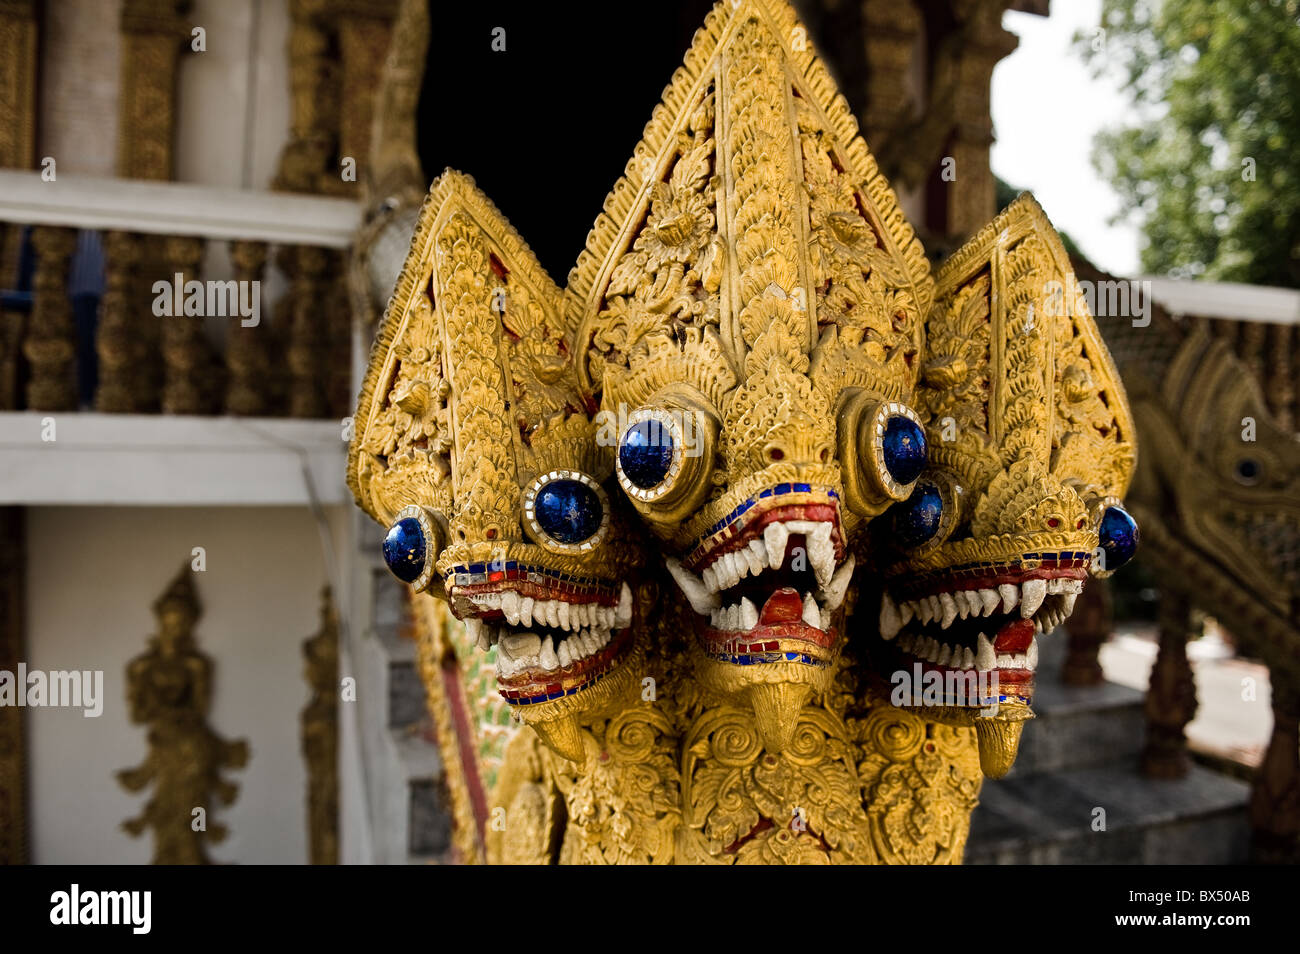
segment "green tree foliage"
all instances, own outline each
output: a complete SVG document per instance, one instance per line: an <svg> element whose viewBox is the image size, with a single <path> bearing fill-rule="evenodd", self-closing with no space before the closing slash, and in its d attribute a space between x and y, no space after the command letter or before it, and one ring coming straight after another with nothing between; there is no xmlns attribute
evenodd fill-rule
<svg viewBox="0 0 1300 954"><path fill-rule="evenodd" d="M1104 0L1101 30L1075 38L1077 47L1098 75L1122 75L1134 107L1130 123L1098 134L1092 158L1100 174L1120 191L1124 216L1136 216L1146 236L1141 265L1149 272L1300 288L1300 0Z"/></svg>

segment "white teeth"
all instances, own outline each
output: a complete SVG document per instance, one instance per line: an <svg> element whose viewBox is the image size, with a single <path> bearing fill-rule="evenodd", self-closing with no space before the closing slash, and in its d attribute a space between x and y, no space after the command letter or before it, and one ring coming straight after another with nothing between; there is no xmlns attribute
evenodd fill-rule
<svg viewBox="0 0 1300 954"><path fill-rule="evenodd" d="M997 587L1002 600L1002 613L1009 613L1019 600L1020 596L1019 589L1013 584L1002 584Z"/></svg>
<svg viewBox="0 0 1300 954"><path fill-rule="evenodd" d="M572 656L568 647L568 640L560 642L557 652L558 661L561 668L567 667L571 665L573 661Z"/></svg>
<svg viewBox="0 0 1300 954"><path fill-rule="evenodd" d="M487 651L491 648L490 627L478 618L470 618L465 621L467 634L479 650Z"/></svg>
<svg viewBox="0 0 1300 954"><path fill-rule="evenodd" d="M819 586L827 586L835 570L834 545L832 540L833 526L830 522L815 523L815 529L806 535L806 539L809 559Z"/></svg>
<svg viewBox="0 0 1300 954"><path fill-rule="evenodd" d="M1079 594L1071 592L1064 595L1062 606L1062 610L1067 618L1072 613Z"/></svg>
<svg viewBox="0 0 1300 954"><path fill-rule="evenodd" d="M774 522L766 525L763 532L764 543L768 558L768 564L771 569L779 569L784 561L789 532L784 523Z"/></svg>
<svg viewBox="0 0 1300 954"><path fill-rule="evenodd" d="M834 610L827 607L821 607L819 614L819 628L825 632L829 632L832 626Z"/></svg>
<svg viewBox="0 0 1300 954"><path fill-rule="evenodd" d="M753 602L747 598L743 598L740 604L740 609L739 620L740 628L746 631L752 630L757 625L758 619L758 611Z"/></svg>
<svg viewBox="0 0 1300 954"><path fill-rule="evenodd" d="M818 599L824 607L833 610L838 608L842 603L855 568L855 559L851 554L843 565L837 569L827 585L818 591Z"/></svg>
<svg viewBox="0 0 1300 954"><path fill-rule="evenodd" d="M879 624L881 638L887 641L893 639L901 629L903 624L898 608L887 592L882 594L882 601Z"/></svg>
<svg viewBox="0 0 1300 954"><path fill-rule="evenodd" d="M502 636L500 642L501 654L511 660L519 660L537 654L541 648L541 641L537 634L527 632Z"/></svg>
<svg viewBox="0 0 1300 954"><path fill-rule="evenodd" d="M900 614L903 625L906 625L916 614L915 604L904 601L899 607Z"/></svg>
<svg viewBox="0 0 1300 954"><path fill-rule="evenodd" d="M559 601L552 600L546 602L544 606L545 616L545 624L554 628L559 628ZM541 618L540 608L535 606L534 613L536 618Z"/></svg>
<svg viewBox="0 0 1300 954"><path fill-rule="evenodd" d="M975 667L981 671L990 671L998 667L993 645L985 634L979 633L977 640L977 649L975 655Z"/></svg>
<svg viewBox="0 0 1300 954"><path fill-rule="evenodd" d="M810 626L821 629L821 614L818 606L813 594L809 593L805 595L803 606L802 620Z"/></svg>
<svg viewBox="0 0 1300 954"><path fill-rule="evenodd" d="M585 631L578 634L589 654L596 653L601 647L601 641L590 631Z"/></svg>
<svg viewBox="0 0 1300 954"><path fill-rule="evenodd" d="M749 574L756 577L767 567L765 548L761 540L754 540L745 550L741 551L747 563Z"/></svg>
<svg viewBox="0 0 1300 954"><path fill-rule="evenodd" d="M963 591L969 610L969 615L973 617L978 617L983 610L983 606L980 594L978 590L968 590Z"/></svg>
<svg viewBox="0 0 1300 954"><path fill-rule="evenodd" d="M577 627L571 626L571 621L572 607L567 602L559 601L559 605L558 610L559 626L564 629L572 629Z"/></svg>
<svg viewBox="0 0 1300 954"><path fill-rule="evenodd" d="M683 567L677 559L669 558L665 562L668 569L696 613L702 616L708 615L710 611L720 605L720 600L717 592L709 590L700 579Z"/></svg>
<svg viewBox="0 0 1300 954"><path fill-rule="evenodd" d="M918 617L923 625L928 625L935 617L934 611L930 604L928 598L922 598L918 603Z"/></svg>
<svg viewBox="0 0 1300 954"><path fill-rule="evenodd" d="M1000 602L999 594L995 590L986 588L978 591L978 596L981 602L982 610L981 615L987 617L996 609Z"/></svg>
<svg viewBox="0 0 1300 954"><path fill-rule="evenodd" d="M716 593L719 589L716 573L711 566L704 569L702 576L703 583L706 589L711 592Z"/></svg>
<svg viewBox="0 0 1300 954"><path fill-rule="evenodd" d="M521 626L529 627L533 625L533 615L535 602L533 598L529 597L524 597L520 602L519 617Z"/></svg>
<svg viewBox="0 0 1300 954"><path fill-rule="evenodd" d="M629 585L623 582L619 602L614 614L614 626L621 629L630 626L632 621L632 595Z"/></svg>
<svg viewBox="0 0 1300 954"><path fill-rule="evenodd" d="M552 639L549 636L542 645L539 657L539 661L542 668L548 670L553 670L558 668L560 664L559 659L554 650Z"/></svg>
<svg viewBox="0 0 1300 954"><path fill-rule="evenodd" d="M1061 578L1055 578L1046 581L1046 592L1050 595L1054 595L1063 591L1063 585L1066 581Z"/></svg>
<svg viewBox="0 0 1300 954"><path fill-rule="evenodd" d="M960 668L964 670L969 670L974 668L975 664L975 656L973 651L968 647L963 649L963 654Z"/></svg>
<svg viewBox="0 0 1300 954"><path fill-rule="evenodd" d="M942 628L948 628L955 619L957 615L957 607L951 595L947 593L939 594L939 600L942 610L942 615L941 624Z"/></svg>
<svg viewBox="0 0 1300 954"><path fill-rule="evenodd" d="M952 650L949 645L945 644L942 647L935 661L939 666L947 666L949 663L951 658Z"/></svg>
<svg viewBox="0 0 1300 954"><path fill-rule="evenodd" d="M1025 581L1022 587L1021 617L1027 619L1033 616L1045 598L1047 590L1046 580L1039 579Z"/></svg>
<svg viewBox="0 0 1300 954"><path fill-rule="evenodd" d="M1037 640L1034 637L1025 655L1026 668L1035 669L1038 663L1038 655L1039 653Z"/></svg>
<svg viewBox="0 0 1300 954"><path fill-rule="evenodd" d="M519 625L520 621L520 597L516 592L508 591L502 594L501 608L509 624L513 626Z"/></svg>

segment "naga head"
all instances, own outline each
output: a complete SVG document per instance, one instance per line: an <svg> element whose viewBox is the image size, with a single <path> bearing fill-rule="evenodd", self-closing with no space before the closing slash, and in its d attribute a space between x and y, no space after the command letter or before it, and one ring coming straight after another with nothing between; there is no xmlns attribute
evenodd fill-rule
<svg viewBox="0 0 1300 954"><path fill-rule="evenodd" d="M910 496L872 524L873 551L884 575L878 638L870 653L880 672L916 674L941 686L938 708L926 708L927 717L977 727L984 773L997 778L1010 768L1032 697L1039 639L1069 616L1092 568L1108 574L1133 554L1137 527L1119 504L1133 471L1135 446L1132 423L1122 387L1085 305L1066 291L1077 287L1062 243L1035 200L1023 195L943 264L936 276L936 303L927 323L920 402L926 421L930 464Z"/></svg>
<svg viewBox="0 0 1300 954"><path fill-rule="evenodd" d="M927 261L825 69L804 42L788 5L770 0L739 0L713 8L596 224L569 282L568 306L578 334L584 384L600 398L601 443L610 447L621 491L662 546L668 569L695 612L694 673L704 691L752 705L765 747L778 752L789 742L804 702L829 687L842 641L843 605L866 524L891 504L908 498L924 466L926 435L913 405L923 323L934 292Z"/></svg>
<svg viewBox="0 0 1300 954"><path fill-rule="evenodd" d="M1203 325L1196 325L1172 357L1159 386L1163 412L1141 407L1143 425L1153 452L1140 473L1134 495L1159 528L1155 559L1175 567L1200 594L1211 594L1229 629L1236 623L1244 645L1257 651L1276 671L1279 666L1295 671L1294 652L1277 653L1272 647L1289 646L1294 639L1277 639L1274 634L1294 634L1300 627L1300 437L1280 426L1268 411L1255 376L1236 358L1227 342L1214 339ZM1186 551L1204 555L1186 566Z"/></svg>
<svg viewBox="0 0 1300 954"><path fill-rule="evenodd" d="M382 547L388 567L413 590L446 598L479 649L493 654L499 691L516 713L559 754L582 761L579 721L614 703L633 680L627 661L637 651L638 611L629 581L642 559L629 522L605 487L613 469L597 444L590 403L580 394L572 363L572 338L563 321L561 295L522 240L468 177L449 170L434 183L425 201L407 258L374 346L358 410L348 466L348 482L361 508L389 529Z"/></svg>

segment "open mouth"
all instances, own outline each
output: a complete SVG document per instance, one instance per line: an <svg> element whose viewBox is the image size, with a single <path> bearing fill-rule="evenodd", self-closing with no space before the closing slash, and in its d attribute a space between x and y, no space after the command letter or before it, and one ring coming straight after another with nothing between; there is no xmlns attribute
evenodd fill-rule
<svg viewBox="0 0 1300 954"><path fill-rule="evenodd" d="M507 701L521 705L542 702L572 694L588 686L613 669L630 643L633 603L631 587L624 582L615 603L597 596L537 598L514 589L460 593L472 606L472 615L464 616L469 633L479 649L487 651L496 645L498 688Z"/></svg>
<svg viewBox="0 0 1300 954"><path fill-rule="evenodd" d="M1007 569L977 578L950 579L924 593L910 593L906 599L896 599L887 592L882 595L879 635L900 654L942 671L997 672L999 685L1028 701L1038 660L1037 634L1050 632L1070 615L1086 578L1086 565L1061 569L1022 571Z"/></svg>
<svg viewBox="0 0 1300 954"><path fill-rule="evenodd" d="M846 559L836 503L825 496L820 501L756 508L742 526L730 526L724 538L707 541L682 560L668 559L665 564L697 614L710 620L701 638L703 650L714 659L737 664L796 662L819 666L829 663L835 642L834 619L843 602L854 567L853 557Z"/></svg>

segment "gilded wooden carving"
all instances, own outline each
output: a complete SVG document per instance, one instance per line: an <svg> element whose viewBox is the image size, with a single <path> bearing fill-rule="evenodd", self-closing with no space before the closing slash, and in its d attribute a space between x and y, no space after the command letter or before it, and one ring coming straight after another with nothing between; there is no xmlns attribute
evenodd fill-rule
<svg viewBox="0 0 1300 954"><path fill-rule="evenodd" d="M1072 274L1057 236L1032 198L1019 200L932 276L924 254L831 80L781 0L719 3L707 19L613 190L562 292L470 178L449 170L431 188L371 356L348 462L348 482L363 510L388 527L384 558L415 594L427 684L444 751L456 745L453 797L463 857L537 863L959 863L982 778L1009 769L1032 702L1033 641L1067 615L1089 571L1109 571L1132 551L1109 537L1134 460L1126 400L1087 310L1053 291ZM948 687L943 693L894 698L900 675ZM954 677L979 677L992 690L957 698Z"/></svg>

